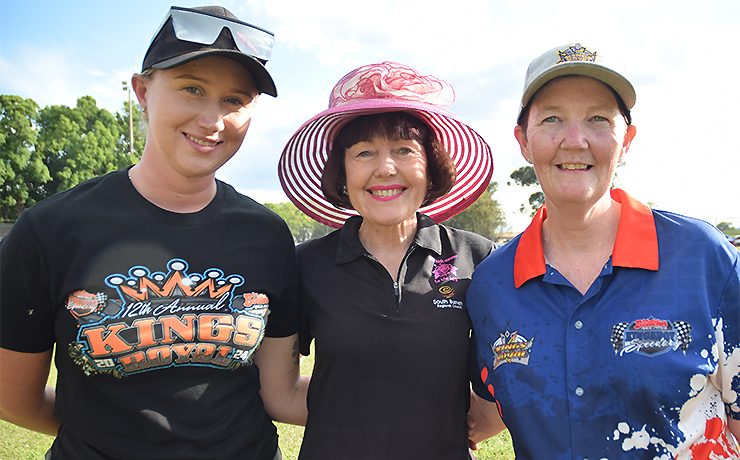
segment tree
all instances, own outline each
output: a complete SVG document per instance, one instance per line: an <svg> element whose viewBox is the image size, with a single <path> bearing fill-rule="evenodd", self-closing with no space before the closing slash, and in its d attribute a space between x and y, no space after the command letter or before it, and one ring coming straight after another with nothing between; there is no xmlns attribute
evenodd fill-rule
<svg viewBox="0 0 740 460"><path fill-rule="evenodd" d="M497 190L498 182L494 182L489 185L484 193L470 206L459 214L444 222L448 226L477 233L489 239L495 239L506 227L505 215L501 209L498 201L494 199L494 195Z"/></svg>
<svg viewBox="0 0 740 460"><path fill-rule="evenodd" d="M725 233L732 232L736 230L736 228L730 223L726 222L722 222L717 225L717 229Z"/></svg>
<svg viewBox="0 0 740 460"><path fill-rule="evenodd" d="M288 225L294 238L294 242L297 244L328 234L332 229L327 226L323 225L313 220L302 212L291 202L283 202L281 203L265 203L264 206L279 215Z"/></svg>
<svg viewBox="0 0 740 460"><path fill-rule="evenodd" d="M514 180L517 185L525 186L539 185L533 166L525 166L514 171L509 177ZM537 209L545 203L545 198L542 191L538 191L529 196L529 203L532 211L529 215L533 216ZM525 213L527 208L522 204L520 208L520 212Z"/></svg>
<svg viewBox="0 0 740 460"><path fill-rule="evenodd" d="M128 138L128 113L125 114L125 125L123 124L124 116L114 116L104 109L98 108L94 99L88 95L78 99L75 109L64 106L49 106L40 111L38 122L39 128L37 148L43 155L52 180L43 187L41 199L65 190L91 178L117 170L136 163L140 157L144 142L135 140L134 145L139 148L131 156Z"/></svg>
<svg viewBox="0 0 740 460"><path fill-rule="evenodd" d="M48 169L44 163L42 155L36 150L36 131L34 127L34 123L38 115L37 111L38 105L32 100L10 95L0 95L0 212L4 220L16 219L25 208L35 203L38 197L38 191L50 178Z"/></svg>

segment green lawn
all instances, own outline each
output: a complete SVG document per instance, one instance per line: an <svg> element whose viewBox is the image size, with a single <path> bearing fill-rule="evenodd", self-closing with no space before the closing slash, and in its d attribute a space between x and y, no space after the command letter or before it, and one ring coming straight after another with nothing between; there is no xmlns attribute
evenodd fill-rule
<svg viewBox="0 0 740 460"><path fill-rule="evenodd" d="M7 460L41 460L53 441L53 437L26 430L0 420L0 459ZM510 437L508 430L481 444L480 448L476 454L478 460L505 460L514 458ZM303 427L277 423L277 427L280 438L279 442L285 460L293 460L297 458L303 434ZM303 374L310 374L313 364L313 354L302 361L301 368ZM50 384L54 384L56 380L56 371L53 367L50 377Z"/></svg>

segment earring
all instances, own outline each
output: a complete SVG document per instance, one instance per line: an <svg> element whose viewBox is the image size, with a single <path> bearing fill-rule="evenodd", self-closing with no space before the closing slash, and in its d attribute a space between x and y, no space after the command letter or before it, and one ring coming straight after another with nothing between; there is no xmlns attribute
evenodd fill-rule
<svg viewBox="0 0 740 460"><path fill-rule="evenodd" d="M348 195L347 185L346 187L346 185L342 187L342 192L344 195Z"/></svg>

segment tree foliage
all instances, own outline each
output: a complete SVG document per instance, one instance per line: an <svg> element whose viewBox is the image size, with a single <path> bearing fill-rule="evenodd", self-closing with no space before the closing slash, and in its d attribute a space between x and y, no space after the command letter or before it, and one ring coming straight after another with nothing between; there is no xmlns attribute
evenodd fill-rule
<svg viewBox="0 0 740 460"><path fill-rule="evenodd" d="M726 233L731 232L737 230L731 223L727 222L722 222L717 225L718 229Z"/></svg>
<svg viewBox="0 0 740 460"><path fill-rule="evenodd" d="M531 165L522 167L514 171L509 177L518 185L527 187L528 186L538 186L539 184L534 169ZM532 217L537 210L545 203L545 198L542 191L538 191L531 194L528 201L531 209L530 214ZM526 206L522 204L520 208L520 212L525 213L527 210Z"/></svg>
<svg viewBox="0 0 740 460"><path fill-rule="evenodd" d="M443 223L448 226L477 233L490 239L494 239L498 237L501 232L505 231L507 226L504 213L501 209L500 204L494 197L498 187L498 183L494 182L489 185L484 193L468 208L452 218Z"/></svg>
<svg viewBox="0 0 740 460"><path fill-rule="evenodd" d="M128 117L117 117L111 114L107 110L98 108L94 99L88 95L78 99L75 109L64 106L50 106L40 111L39 118L38 149L44 157L51 176L51 181L44 187L45 197L68 189L88 179L114 171L136 163L140 157L140 149L131 156L128 138Z"/></svg>
<svg viewBox="0 0 740 460"><path fill-rule="evenodd" d="M264 206L279 215L288 224L296 244L297 244L328 234L332 229L313 220L302 212L291 202L284 202L280 203L265 203Z"/></svg>
<svg viewBox="0 0 740 460"><path fill-rule="evenodd" d="M34 123L38 115L38 105L32 100L10 95L0 95L0 212L4 221L18 215L25 207L33 204L37 199L37 190L51 177L41 155L35 149L36 141L36 131L34 127Z"/></svg>
<svg viewBox="0 0 740 460"><path fill-rule="evenodd" d="M124 103L123 113L112 114L106 110L98 108L95 99L89 96L78 98L76 107L58 106L48 106L40 110L34 100L5 95L0 97L0 213L4 220L15 219L25 208L43 199L72 187L83 181L136 163L141 155L145 137L140 111L135 109L132 114L134 123L134 151L132 156L128 124L128 103Z"/></svg>

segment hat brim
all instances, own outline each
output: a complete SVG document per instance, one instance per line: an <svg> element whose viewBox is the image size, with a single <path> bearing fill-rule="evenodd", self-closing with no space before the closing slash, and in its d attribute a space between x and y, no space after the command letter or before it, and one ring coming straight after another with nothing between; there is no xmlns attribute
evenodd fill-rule
<svg viewBox="0 0 740 460"><path fill-rule="evenodd" d="M629 110L635 105L636 99L636 94L634 88L630 82L617 72L597 63L578 61L577 62L561 63L555 65L544 71L534 80L529 85L523 95L520 110L527 106L536 92L550 81L558 77L571 75L578 76L586 76L599 80L613 88L622 99Z"/></svg>
<svg viewBox="0 0 740 460"><path fill-rule="evenodd" d="M262 93L277 97L277 90L274 82L271 76L262 63L255 58L235 50L215 49L203 49L184 54L156 63L150 67L160 70L167 70L207 56L223 56L231 59L245 66L253 77L258 90Z"/></svg>
<svg viewBox="0 0 740 460"><path fill-rule="evenodd" d="M334 228L342 227L346 219L359 214L354 210L334 207L324 196L321 187L321 176L331 148L331 143L341 128L351 120L360 116L385 112L404 111L417 117L430 127L449 153L457 170L457 180L449 192L432 203L419 209L438 223L453 217L471 205L486 189L490 182L493 170L493 160L491 150L482 137L454 114L437 106L427 104L396 99L373 99L343 105L326 110L315 116L302 125L286 144L278 164L278 174L283 189L290 200L304 213L318 222Z"/></svg>

